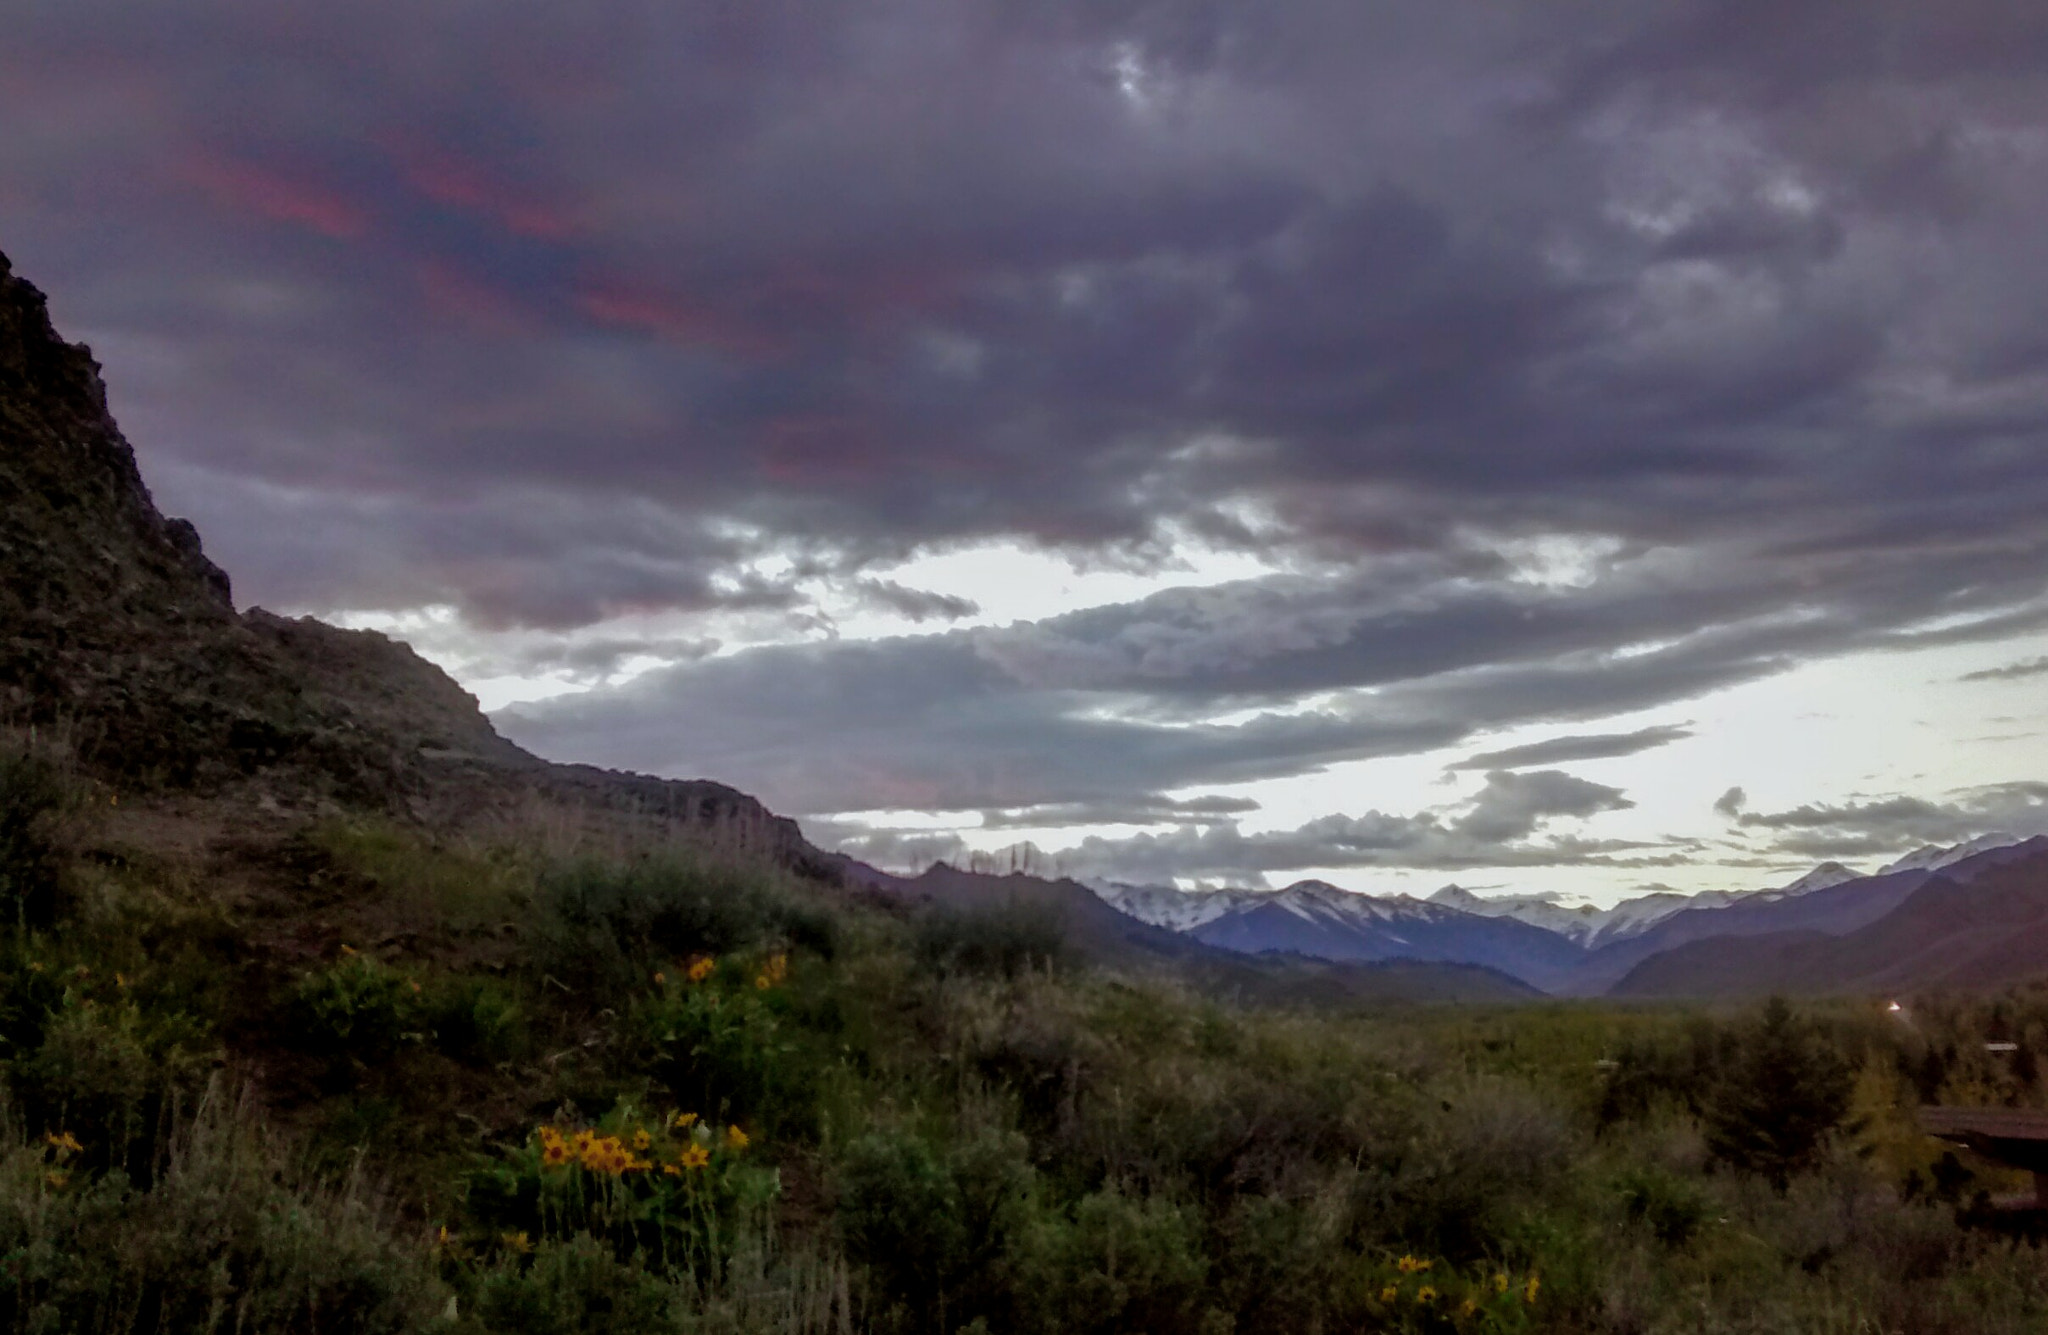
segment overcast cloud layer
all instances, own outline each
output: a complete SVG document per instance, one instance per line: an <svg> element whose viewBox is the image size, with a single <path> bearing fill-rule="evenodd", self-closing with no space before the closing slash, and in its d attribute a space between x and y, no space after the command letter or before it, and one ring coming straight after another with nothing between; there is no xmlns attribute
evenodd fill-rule
<svg viewBox="0 0 2048 1335"><path fill-rule="evenodd" d="M799 815L918 810L1002 828L1147 827L1073 846L1101 874L1244 878L1329 866L1658 865L1726 835L1795 854L1875 853L2038 816L2042 793L1826 795L1779 813L1734 804L1654 847L1597 833L1629 796L1555 766L1652 752L1687 737L1685 702L1822 658L2037 636L2048 623L2048 9L2027 0L1635 0L1556 6L1359 5L1348 0L680 5L202 0L162 7L70 0L10 17L0 74L0 244L107 363L116 407L166 507L194 517L246 600L299 611L433 615L443 656L471 672L595 686L503 717L510 734L547 754L732 781ZM1158 575L1151 596L1006 626L974 620L1002 591L934 592L899 577L909 559L997 542ZM1478 791L1396 814L1335 808L1293 831L1246 832L1250 800L1197 790L1460 746ZM1196 550L1250 557L1265 576L1176 589L1176 562ZM1984 685L2038 678L2044 659L2017 652ZM834 637L851 608L903 633ZM1557 735L1503 747L1481 738L1538 724ZM1602 720L1669 705L1669 722L1609 727Z"/></svg>

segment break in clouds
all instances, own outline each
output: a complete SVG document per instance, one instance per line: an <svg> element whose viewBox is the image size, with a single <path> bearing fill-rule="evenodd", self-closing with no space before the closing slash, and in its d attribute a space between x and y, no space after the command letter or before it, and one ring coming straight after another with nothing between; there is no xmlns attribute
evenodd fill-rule
<svg viewBox="0 0 2048 1335"><path fill-rule="evenodd" d="M330 615L429 617L437 655L470 676L532 676L588 689L503 715L510 735L553 756L725 779L857 840L945 840L848 824L858 813L915 810L1006 828L1144 826L1074 845L1073 859L1128 874L1253 878L1298 867L1655 864L1720 840L1789 855L1878 852L2037 813L2039 794L1848 796L1774 813L1735 806L1652 848L1597 833L1631 798L1555 766L1650 752L1690 735L1682 723L1603 724L1836 656L2036 635L2048 622L2047 251L2047 12L2032 3L1790 0L1769 14L1709 0L1389 11L1330 0L1251 5L942 3L514 6L206 0L155 11L77 0L14 17L0 61L0 243L107 365L115 406L165 507L194 517L246 601ZM1202 789L1460 747L1477 795L1249 834L1247 800ZM1150 596L1005 625L1006 592L920 588L907 562L999 543L1152 578ZM1208 554L1261 573L1175 588L1186 560ZM1556 735L1502 748L1489 735L1536 725ZM1987 684L2040 671L2018 653Z"/></svg>

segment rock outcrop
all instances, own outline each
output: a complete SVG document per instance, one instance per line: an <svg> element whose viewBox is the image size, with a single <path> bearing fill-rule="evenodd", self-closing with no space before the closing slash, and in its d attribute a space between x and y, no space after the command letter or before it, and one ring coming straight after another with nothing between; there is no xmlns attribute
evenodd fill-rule
<svg viewBox="0 0 2048 1335"><path fill-rule="evenodd" d="M383 809L446 825L533 818L538 808L552 826L619 845L673 836L817 870L830 866L789 821L737 790L707 781L677 781L543 762L498 735L470 696L441 670L384 635L234 607L229 577L207 558L194 525L159 513L108 407L98 365L87 348L64 341L52 326L44 296L0 258L0 726L59 730L89 770L129 786L196 793L255 792L266 800Z"/></svg>

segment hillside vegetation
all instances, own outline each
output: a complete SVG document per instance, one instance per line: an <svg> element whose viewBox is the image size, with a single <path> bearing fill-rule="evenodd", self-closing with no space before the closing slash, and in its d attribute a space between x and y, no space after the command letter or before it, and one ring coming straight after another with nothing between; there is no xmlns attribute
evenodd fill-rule
<svg viewBox="0 0 2048 1335"><path fill-rule="evenodd" d="M479 843L375 818L267 819L121 793L18 746L0 759L0 1059L6 1082L0 1169L0 1327L28 1331L1353 1331L2034 1331L2048 1321L2048 1267L1983 1209L1980 1193L2003 1190L1914 1132L1904 1110L1921 1101L2036 1102L2038 1073L1980 1040L2048 1041L2048 994L1918 1005L1907 1024L1871 1008L1707 1014L1586 1004L1345 1010L1224 1006L1155 975L1125 976L1067 959L1058 922L1034 907L933 910L764 867L689 859L681 848L605 860L543 851L543 840Z"/></svg>

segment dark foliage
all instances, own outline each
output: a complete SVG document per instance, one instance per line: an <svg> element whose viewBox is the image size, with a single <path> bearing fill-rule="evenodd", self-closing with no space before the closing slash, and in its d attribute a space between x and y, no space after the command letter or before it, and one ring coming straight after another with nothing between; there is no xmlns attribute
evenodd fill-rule
<svg viewBox="0 0 2048 1335"><path fill-rule="evenodd" d="M1769 1000L1759 1020L1741 1034L1732 1060L1721 1071L1708 1096L1703 1124L1709 1150L1717 1159L1743 1171L1759 1174L1782 1194L1794 1174L1810 1166L1847 1113L1854 1075L1842 1056L1821 1040L1811 1025L1800 1021L1781 997Z"/></svg>

